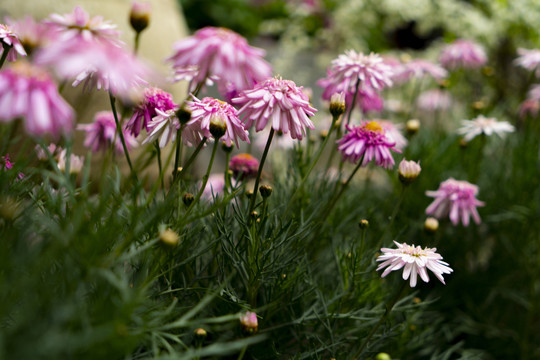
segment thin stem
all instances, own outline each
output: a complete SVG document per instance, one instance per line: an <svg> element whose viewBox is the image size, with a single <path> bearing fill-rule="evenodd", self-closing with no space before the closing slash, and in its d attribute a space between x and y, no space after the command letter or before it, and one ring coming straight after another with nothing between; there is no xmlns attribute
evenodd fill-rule
<svg viewBox="0 0 540 360"><path fill-rule="evenodd" d="M386 236L391 229L396 217L402 203L407 186L406 185L402 185L400 195L391 215L389 224L387 226L384 231L382 236L381 237L377 246L377 249L384 241Z"/></svg>
<svg viewBox="0 0 540 360"><path fill-rule="evenodd" d="M111 92L109 92L109 96L111 107L115 121L116 126L117 130L117 134L119 135L125 155L132 175L136 177L136 174L134 173L132 164L128 151L123 133L121 127L118 117L118 116L115 104L116 99L114 97Z"/></svg>
<svg viewBox="0 0 540 360"><path fill-rule="evenodd" d="M159 144L160 143L156 140L154 143L155 149L156 147L158 165L159 173L159 177L161 184L161 186L163 190L165 189L164 185L163 172L161 154L161 150Z"/></svg>
<svg viewBox="0 0 540 360"><path fill-rule="evenodd" d="M140 43L140 34L142 33L137 31L135 35L134 46L134 55L136 55L138 51Z"/></svg>
<svg viewBox="0 0 540 360"><path fill-rule="evenodd" d="M347 119L346 125L349 125L351 120L352 113L355 105L357 96L359 91L360 81L360 79L358 79L356 84L355 86L355 90L351 105L349 111Z"/></svg>
<svg viewBox="0 0 540 360"><path fill-rule="evenodd" d="M390 304L386 304L386 308L384 313L378 322L365 339L362 345L359 350L353 358L357 358L361 355L371 339L376 332L382 324L388 317L391 311L399 299L407 283L406 281L403 281L401 286L395 297L392 300Z"/></svg>
<svg viewBox="0 0 540 360"><path fill-rule="evenodd" d="M208 166L207 171L203 178L203 182L201 187L194 200L188 208L184 216L187 216L198 202L203 193L208 181L209 177L215 157L219 143L219 141L215 140L210 161Z"/></svg>
<svg viewBox="0 0 540 360"><path fill-rule="evenodd" d="M227 194L231 188L231 178L229 172L229 165L231 154L231 152L227 150L226 155L225 165L224 176L225 182L224 193Z"/></svg>
<svg viewBox="0 0 540 360"><path fill-rule="evenodd" d="M182 140L182 133L185 125L181 125L180 129L177 130L176 146L175 153L175 160L173 172L173 180L176 180L177 177L179 172L178 168L181 160Z"/></svg>
<svg viewBox="0 0 540 360"><path fill-rule="evenodd" d="M0 69L1 69L4 63L7 58L8 54L12 47L13 46L3 43L2 42L3 47L3 51L2 55L0 59Z"/></svg>
<svg viewBox="0 0 540 360"><path fill-rule="evenodd" d="M253 194L250 200L248 215L248 221L250 224L251 220L250 214L254 209L256 201L258 189L262 172L267 155L275 132L273 128L271 128L262 157L260 163L255 183L253 190Z"/></svg>
<svg viewBox="0 0 540 360"><path fill-rule="evenodd" d="M359 170L362 165L363 159L363 157L362 157L353 171L341 188L338 194L332 198L332 199L329 203L325 208L324 214L327 215L333 208L337 202L337 201L341 196L358 170Z"/></svg>
<svg viewBox="0 0 540 360"><path fill-rule="evenodd" d="M204 146L207 140L207 137L204 137L195 150L188 160L187 160L185 165L182 168L182 173L186 173L186 172L194 161L198 154Z"/></svg>

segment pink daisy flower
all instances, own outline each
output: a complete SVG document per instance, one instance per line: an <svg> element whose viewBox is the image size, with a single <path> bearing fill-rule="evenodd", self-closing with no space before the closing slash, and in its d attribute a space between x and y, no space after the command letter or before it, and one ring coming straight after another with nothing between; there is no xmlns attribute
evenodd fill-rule
<svg viewBox="0 0 540 360"><path fill-rule="evenodd" d="M138 136L142 127L148 132L148 123L157 115L156 108L164 112L175 108L176 107L171 94L158 88L146 88L144 91L144 98L141 104L136 107L133 115L127 124L126 129L130 130L131 134L136 137Z"/></svg>
<svg viewBox="0 0 540 360"><path fill-rule="evenodd" d="M177 135L177 131L181 128L180 122L176 115L176 109L162 111L156 108L156 112L157 114L148 125L148 137L141 143L144 144L151 143L159 139L159 145L162 149L171 141L175 141ZM182 131L182 140L189 146L194 146L199 144L203 138L203 134L199 122L188 122L184 127Z"/></svg>
<svg viewBox="0 0 540 360"><path fill-rule="evenodd" d="M456 226L461 219L464 226L468 226L471 215L474 221L479 224L481 220L476 207L481 206L485 204L475 198L478 193L478 186L472 184L466 181L460 181L450 178L441 183L438 190L434 191L426 191L426 195L436 199L426 208L426 213L440 219L449 215L451 222Z"/></svg>
<svg viewBox="0 0 540 360"><path fill-rule="evenodd" d="M540 49L528 49L520 48L517 50L519 57L514 60L514 64L518 66L522 67L530 71L535 71L535 74L538 78L540 75Z"/></svg>
<svg viewBox="0 0 540 360"><path fill-rule="evenodd" d="M233 141L238 148L240 139L249 143L248 132L238 117L238 112L233 106L217 99L206 97L200 100L193 96L194 101L186 101L187 105L191 108L191 118L187 125L198 122L205 137L212 137L210 130L210 124L212 120L216 120L226 124L226 130L225 134L221 139L227 146L231 146Z"/></svg>
<svg viewBox="0 0 540 360"><path fill-rule="evenodd" d="M346 126L348 132L341 139L337 141L338 145L338 150L342 152L343 161L347 160L352 163L356 164L362 158L362 166L366 166L370 161L374 160L377 165L388 169L393 167L395 162L390 151L401 152L395 148L396 142L388 138L384 129L378 122L374 121L364 122L361 126L353 127Z"/></svg>
<svg viewBox="0 0 540 360"><path fill-rule="evenodd" d="M483 47L476 43L469 40L459 39L445 46L442 50L438 61L447 69L459 69L457 68L474 69L484 66L487 62L487 56Z"/></svg>
<svg viewBox="0 0 540 360"><path fill-rule="evenodd" d="M120 139L118 138L116 125L112 111L102 111L97 113L94 118L94 122L90 124L81 124L77 126L77 130L81 130L87 132L86 137L84 142L84 146L91 149L93 152L97 152L101 150L107 151L114 142L117 153L123 153L123 147ZM123 135L125 140L126 146L128 150L138 145L134 137L129 133L124 130Z"/></svg>
<svg viewBox="0 0 540 360"><path fill-rule="evenodd" d="M7 25L0 24L0 55L1 57L8 47L7 61L14 61L17 59L17 55L23 56L27 56L26 52L24 49L17 36Z"/></svg>
<svg viewBox="0 0 540 360"><path fill-rule="evenodd" d="M405 82L413 78L419 79L428 76L432 77L434 79L445 79L448 75L448 71L439 65L429 61L422 59L417 59L406 62L395 68L395 74L393 79L400 82Z"/></svg>
<svg viewBox="0 0 540 360"><path fill-rule="evenodd" d="M419 109L424 111L431 112L448 110L452 104L452 99L448 91L437 89L426 91L420 94L416 102Z"/></svg>
<svg viewBox="0 0 540 360"><path fill-rule="evenodd" d="M104 20L103 16L97 16L91 17L81 6L76 6L72 13L62 15L56 14L50 15L48 23L61 34L60 40L66 40L74 38L81 38L87 41L97 40L100 41L105 41L117 46L124 43L119 38L120 33L116 29L117 26L109 21Z"/></svg>
<svg viewBox="0 0 540 360"><path fill-rule="evenodd" d="M0 122L7 122L23 117L26 131L33 136L42 136L46 134L50 134L55 137L61 134L68 134L72 131L74 114L73 110L59 94L56 85L45 70L25 61L19 61L14 63L7 69L0 71Z"/></svg>
<svg viewBox="0 0 540 360"><path fill-rule="evenodd" d="M280 79L276 77L257 84L254 89L244 91L239 97L232 99L233 103L240 103L244 104L238 112L243 116L246 126L249 130L255 122L255 128L257 132L263 130L271 118L271 127L276 131L280 131L285 134L290 133L291 138L301 140L306 133L305 128L315 129L309 117L314 115L317 110L310 105L308 96L302 91L302 87L297 87L293 81Z"/></svg>
<svg viewBox="0 0 540 360"><path fill-rule="evenodd" d="M436 252L436 248L427 248L422 249L420 246L410 245L394 241L398 249L381 248L383 254L378 257L376 261L383 261L378 267L377 271L386 268L381 276L383 278L393 271L399 270L403 268L403 272L402 276L404 281L410 278L410 286L415 287L417 283L418 274L425 283L429 282L429 278L427 270L429 270L445 285L443 274L449 274L453 272L448 263L442 261L443 257Z"/></svg>
<svg viewBox="0 0 540 360"><path fill-rule="evenodd" d="M236 179L242 180L255 177L259 168L259 161L251 155L247 153L242 153L232 157L230 160L229 165L230 170L233 172L233 177Z"/></svg>
<svg viewBox="0 0 540 360"><path fill-rule="evenodd" d="M192 36L177 42L174 46L174 54L167 60L172 62L175 70L196 65L198 66L198 72L193 78L193 83L198 84L212 76L217 76L223 85L231 84L239 91L252 88L256 83L266 79L271 76L271 66L262 58L266 52L261 49L249 46L246 39L231 30L223 28L206 27L199 30Z"/></svg>
<svg viewBox="0 0 540 360"><path fill-rule="evenodd" d="M56 32L47 24L40 22L36 22L30 15L18 20L7 19L9 26L14 33L17 34L18 39L24 48L26 53L31 54L35 49L39 49L47 46L56 39Z"/></svg>

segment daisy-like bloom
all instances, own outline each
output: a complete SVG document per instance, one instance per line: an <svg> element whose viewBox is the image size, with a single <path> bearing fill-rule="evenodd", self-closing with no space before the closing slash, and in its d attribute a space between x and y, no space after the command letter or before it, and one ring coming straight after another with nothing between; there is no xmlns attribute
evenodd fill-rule
<svg viewBox="0 0 540 360"><path fill-rule="evenodd" d="M364 114L371 112L380 112L383 108L383 100L379 93L367 85L364 89L358 89L356 103L360 108ZM352 104L354 96L354 93L346 93L346 104Z"/></svg>
<svg viewBox="0 0 540 360"><path fill-rule="evenodd" d="M257 332L258 328L258 321L256 313L248 311L244 314L240 315L240 322L242 325L245 331L252 333Z"/></svg>
<svg viewBox="0 0 540 360"><path fill-rule="evenodd" d="M297 87L295 83L290 80L286 80L276 77L257 84L253 89L244 91L239 97L232 99L233 103L240 103L244 104L238 112L243 118L247 129L251 128L254 123L257 132L263 130L266 126L269 120L271 120L271 127L276 131L280 131L284 134L290 133L291 138L301 140L306 133L306 127L314 130L314 126L309 117L314 115L317 110L310 105L308 97L302 90L302 87Z"/></svg>
<svg viewBox="0 0 540 360"><path fill-rule="evenodd" d="M70 156L70 161L69 174L77 174L81 171L84 164L84 157L80 157L72 153ZM67 152L64 148L57 156L57 164L58 168L61 172L65 172L67 163Z"/></svg>
<svg viewBox="0 0 540 360"><path fill-rule="evenodd" d="M50 15L48 23L61 34L61 40L66 40L74 38L81 38L87 41L94 40L105 41L118 46L123 43L119 38L120 33L116 29L117 26L109 21L104 20L103 16L97 16L91 17L81 6L76 6L72 13L62 15L56 14Z"/></svg>
<svg viewBox="0 0 540 360"><path fill-rule="evenodd" d="M432 77L434 79L445 79L448 75L448 71L439 65L429 61L422 59L416 59L406 62L395 68L395 74L392 79L399 82L405 82L413 78L419 79L428 76Z"/></svg>
<svg viewBox="0 0 540 360"><path fill-rule="evenodd" d="M237 179L242 180L255 177L259 168L259 161L251 155L247 153L242 153L232 157L230 160L229 165L230 170L233 172L233 178Z"/></svg>
<svg viewBox="0 0 540 360"><path fill-rule="evenodd" d="M0 24L0 55L1 57L8 47L7 61L14 61L17 59L17 55L24 56L28 55L24 49L17 36L9 27L3 24Z"/></svg>
<svg viewBox="0 0 540 360"><path fill-rule="evenodd" d="M159 145L162 149L171 141L175 141L177 133L181 126L176 114L176 109L174 109L163 111L156 109L157 114L148 125L148 137L141 143L144 144L151 143L154 141L159 139ZM203 137L203 133L201 130L200 123L196 122L188 122L184 127L182 131L182 140L189 146L194 146L199 144Z"/></svg>
<svg viewBox="0 0 540 360"><path fill-rule="evenodd" d="M427 248L422 249L420 246L410 245L394 241L398 249L380 248L383 253L376 259L383 262L378 266L377 271L386 268L381 276L383 278L393 271L399 270L403 268L403 272L402 276L404 281L410 278L410 287L416 287L418 276L425 282L429 282L429 278L427 270L429 270L445 285L443 274L449 274L453 272L448 263L442 261L443 257L436 252L436 248Z"/></svg>
<svg viewBox="0 0 540 360"><path fill-rule="evenodd" d="M512 132L516 129L509 122L505 121L499 121L495 118L487 118L482 115L480 115L472 120L462 120L462 127L457 130L458 134L465 135L464 140L468 142L478 135L483 134L490 136L494 133L501 137L508 132Z"/></svg>
<svg viewBox="0 0 540 360"><path fill-rule="evenodd" d="M390 151L401 152L395 148L396 143L388 138L384 129L378 122L374 121L364 122L361 126L353 127L346 126L348 131L341 139L337 141L338 145L338 150L341 151L343 160L347 160L355 164L362 158L362 166L366 166L370 161L374 160L377 165L388 169L393 167L395 162Z"/></svg>
<svg viewBox="0 0 540 360"><path fill-rule="evenodd" d="M391 121L387 120L383 120L377 119L376 121L380 124L385 131L386 137L391 141L395 142L395 148L401 151L408 145L408 141L402 134L401 130L403 126L400 124L395 124Z"/></svg>
<svg viewBox="0 0 540 360"><path fill-rule="evenodd" d="M248 132L238 117L238 112L233 106L217 99L206 97L200 100L193 96L194 101L187 101L186 104L191 108L191 119L188 123L188 125L198 121L204 136L211 137L210 126L213 121L226 124L226 130L225 135L220 139L228 146L232 146L233 141L239 147L239 140L245 141L249 144Z"/></svg>
<svg viewBox="0 0 540 360"><path fill-rule="evenodd" d="M112 111L102 111L97 113L94 118L94 122L90 124L81 124L77 126L77 130L81 130L87 132L86 137L83 145L95 152L102 150L106 152L114 142L117 153L123 153L123 147L121 141L117 135L117 130L116 125ZM138 145L135 139L131 134L124 130L123 129L123 134L127 149L129 150Z"/></svg>
<svg viewBox="0 0 540 360"><path fill-rule="evenodd" d="M446 91L437 89L424 92L420 94L417 100L417 105L420 110L431 112L439 111L443 111L449 109L452 103L452 99L449 93Z"/></svg>
<svg viewBox="0 0 540 360"><path fill-rule="evenodd" d="M271 76L271 66L262 58L266 51L248 45L247 40L238 34L226 28L206 27L199 30L193 35L174 44L174 54L167 60L172 62L175 70L198 65L198 72L193 78L193 83L198 84L212 76L217 76L223 85L230 83L239 91L252 88L256 83L266 79Z"/></svg>
<svg viewBox="0 0 540 360"><path fill-rule="evenodd" d="M474 69L484 66L487 62L487 56L482 46L469 40L459 39L447 45L443 48L439 57L439 61L445 68L454 70L459 68Z"/></svg>
<svg viewBox="0 0 540 360"><path fill-rule="evenodd" d="M431 215L439 219L443 218L449 215L451 221L455 226L461 221L464 226L468 226L470 219L470 215L478 225L481 221L476 207L481 206L485 206L483 202L476 199L479 187L466 181L460 181L450 178L441 183L438 190L434 191L426 191L426 195L435 199L426 210L426 214Z"/></svg>
<svg viewBox="0 0 540 360"><path fill-rule="evenodd" d="M57 36L56 31L53 30L49 24L35 21L31 16L27 16L19 20L7 19L9 26L14 33L17 34L18 39L24 48L27 54L31 54L34 50L42 48L47 46L51 43L56 40Z"/></svg>
<svg viewBox="0 0 540 360"><path fill-rule="evenodd" d="M176 108L176 104L173 102L173 98L171 94L158 88L146 88L144 91L144 99L134 110L134 114L126 125L126 129L130 130L133 136L137 137L143 127L148 132L148 123L157 115L156 110L157 108L163 112Z"/></svg>
<svg viewBox="0 0 540 360"><path fill-rule="evenodd" d="M196 65L191 65L186 67L178 68L174 69L174 73L172 81L176 82L181 81L185 81L189 82L188 91L193 92L196 88L198 84L194 80L199 73L199 67ZM218 76L212 75L206 78L204 86L201 88L204 90L206 86L212 86L219 78Z"/></svg>
<svg viewBox="0 0 540 360"><path fill-rule="evenodd" d="M517 51L519 56L514 61L514 65L522 67L530 71L535 71L535 74L538 78L540 75L540 49L529 49L519 48Z"/></svg>
<svg viewBox="0 0 540 360"><path fill-rule="evenodd" d="M59 94L55 83L45 70L23 60L19 60L0 72L0 122L9 122L19 118L23 118L26 131L31 135L39 137L48 134L57 137L61 134L68 134L72 131L74 114L73 110Z"/></svg>

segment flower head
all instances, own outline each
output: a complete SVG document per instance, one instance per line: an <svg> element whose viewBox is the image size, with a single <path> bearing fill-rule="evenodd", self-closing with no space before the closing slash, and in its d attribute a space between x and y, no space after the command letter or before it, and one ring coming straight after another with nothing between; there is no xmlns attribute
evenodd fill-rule
<svg viewBox="0 0 540 360"><path fill-rule="evenodd" d="M134 114L126 125L126 129L130 130L133 136L137 137L143 127L148 132L148 123L157 115L156 108L164 112L175 108L176 107L171 94L158 88L145 88L143 101L134 109Z"/></svg>
<svg viewBox="0 0 540 360"><path fill-rule="evenodd" d="M385 131L386 137L391 141L395 142L395 148L399 150L403 150L408 144L408 140L404 137L401 131L404 125L400 124L395 124L389 120L382 120L378 119L377 121L382 127Z"/></svg>
<svg viewBox="0 0 540 360"><path fill-rule="evenodd" d="M252 333L257 332L258 328L258 321L256 313L248 311L244 314L240 315L240 322L245 330L250 333Z"/></svg>
<svg viewBox="0 0 540 360"><path fill-rule="evenodd" d="M72 153L70 156L69 169L69 174L77 174L81 171L84 164L84 157L80 157ZM62 149L57 156L57 164L58 168L61 172L65 172L67 167L67 153L66 149Z"/></svg>
<svg viewBox="0 0 540 360"><path fill-rule="evenodd" d="M434 191L426 191L426 195L436 199L426 208L426 213L440 219L449 215L451 221L455 226L461 221L464 226L468 226L471 215L474 221L479 224L481 220L476 207L480 206L484 206L484 203L475 198L478 192L478 186L465 181L460 181L450 178L441 183L438 190Z"/></svg>
<svg viewBox="0 0 540 360"><path fill-rule="evenodd" d="M7 19L10 29L16 34L18 39L24 48L26 54L31 54L36 49L42 48L48 45L57 38L56 33L48 24L42 22L38 22L30 16L25 16L24 18L17 20Z"/></svg>
<svg viewBox="0 0 540 360"><path fill-rule="evenodd" d="M225 179L223 173L218 173L214 174L211 174L208 179L207 183L204 190L203 189L202 197L208 200L212 200L216 196L223 193L225 186Z"/></svg>
<svg viewBox="0 0 540 360"><path fill-rule="evenodd" d="M199 30L192 36L177 42L174 46L174 53L168 60L173 63L173 67L176 71L180 69L197 65L197 74L192 78L195 84L201 83L211 76L217 76L222 86L230 84L239 91L252 88L257 83L271 76L271 66L262 58L265 53L262 49L249 46L245 38L226 28L206 27Z"/></svg>
<svg viewBox="0 0 540 360"><path fill-rule="evenodd" d="M487 56L482 46L474 42L463 39L459 39L445 46L442 50L439 59L440 63L447 69L456 69L460 68L471 69L479 68L485 65L487 61Z"/></svg>
<svg viewBox="0 0 540 360"><path fill-rule="evenodd" d="M27 54L19 40L17 36L11 29L11 28L3 24L0 24L0 56L4 54L2 53L7 50L8 51L7 60L10 61L14 61L17 59L17 55L26 56ZM10 46L9 50L5 49Z"/></svg>
<svg viewBox="0 0 540 360"><path fill-rule="evenodd" d="M255 122L255 128L257 132L263 130L266 126L269 120L271 120L271 126L276 131L280 131L285 134L290 133L291 138L301 140L306 133L305 128L314 129L314 126L308 116L312 116L317 110L310 105L307 95L302 91L302 87L297 87L293 81L280 79L276 77L257 84L253 89L244 91L238 98L234 98L232 102L244 104L238 112L243 116L245 122L246 128L250 128Z"/></svg>
<svg viewBox="0 0 540 360"><path fill-rule="evenodd" d="M514 64L518 66L522 67L530 71L535 71L535 74L538 78L540 75L540 49L529 49L519 48L517 51L519 56L514 60Z"/></svg>
<svg viewBox="0 0 540 360"><path fill-rule="evenodd" d="M383 262L378 266L377 271L386 268L380 277L386 277L390 272L403 269L403 279L406 280L410 278L410 286L415 287L417 283L418 274L425 283L429 282L429 278L427 270L429 270L444 284L443 274L449 274L453 271L443 259L441 255L435 252L436 248L427 248L422 249L420 246L410 245L394 241L398 249L383 248L380 250L384 253L376 259Z"/></svg>
<svg viewBox="0 0 540 360"><path fill-rule="evenodd" d="M130 12L130 23L133 29L137 32L141 32L148 27L150 21L151 9L151 3L147 2L143 2L135 1L132 5Z"/></svg>
<svg viewBox="0 0 540 360"><path fill-rule="evenodd" d="M407 161L404 159L399 163L398 174L399 178L402 183L406 185L411 183L417 178L421 171L421 168L418 162L412 161Z"/></svg>
<svg viewBox="0 0 540 360"><path fill-rule="evenodd" d="M14 163L12 162L9 154L5 154L7 155L2 156L2 163L0 163L0 164L4 170L9 170L13 168Z"/></svg>
<svg viewBox="0 0 540 360"><path fill-rule="evenodd" d="M452 99L449 93L443 90L436 89L434 90L429 90L420 94L417 100L417 105L419 109L430 112L440 111L449 109L452 103Z"/></svg>
<svg viewBox="0 0 540 360"><path fill-rule="evenodd" d="M73 110L59 94L56 85L45 70L20 59L10 67L0 71L0 122L8 122L20 117L24 118L25 130L33 136L41 136L48 134L56 137L62 134L67 134L72 131L74 114Z"/></svg>
<svg viewBox="0 0 540 360"><path fill-rule="evenodd" d="M148 137L141 144L147 144L159 139L159 145L162 149L171 141L176 140L177 132L181 126L179 119L178 119L176 109L162 111L156 108L156 112L157 114L148 125ZM199 122L190 122L192 123L185 124L182 133L182 139L186 145L191 146L197 145L202 141L203 135Z"/></svg>
<svg viewBox="0 0 540 360"><path fill-rule="evenodd" d="M494 133L501 137L508 132L512 132L516 129L509 122L503 121L498 121L494 118L487 118L482 115L480 115L472 120L462 120L462 127L457 130L458 134L465 135L464 140L468 142L478 135L483 134L490 136Z"/></svg>
<svg viewBox="0 0 540 360"><path fill-rule="evenodd" d="M388 138L383 127L376 121L365 122L360 126L352 128L348 126L346 127L348 131L338 142L338 150L341 151L343 159L356 164L362 158L362 166L366 166L371 160L375 161L376 165L386 168L392 168L395 163L390 150L400 152L395 147L396 143Z"/></svg>
<svg viewBox="0 0 540 360"><path fill-rule="evenodd" d="M188 101L187 104L191 110L191 119L188 123L188 125L198 121L203 132L206 137L212 136L210 132L211 123L215 121L224 123L226 128L225 134L221 140L229 147L234 142L238 148L240 139L249 143L248 133L244 126L238 117L238 112L234 107L227 103L210 97L206 97L201 100L193 97L194 101Z"/></svg>
<svg viewBox="0 0 540 360"><path fill-rule="evenodd" d="M419 79L428 76L432 77L434 79L445 79L448 75L448 71L439 65L429 61L421 59L416 59L404 63L396 67L395 73L392 79L401 82L405 82L413 78Z"/></svg>
<svg viewBox="0 0 540 360"><path fill-rule="evenodd" d="M77 126L77 130L81 130L87 132L86 137L84 142L84 146L91 149L93 152L97 152L101 150L106 151L114 142L116 151L119 153L123 152L122 144L117 135L117 130L116 125L112 111L103 111L96 113L94 118L94 122L90 124L81 124ZM128 150L136 146L137 142L131 134L124 130L123 132L124 139Z"/></svg>
<svg viewBox="0 0 540 360"><path fill-rule="evenodd" d="M232 157L229 163L229 167L232 172L235 179L243 180L247 178L255 177L259 168L259 161L251 155L247 153L242 153Z"/></svg>

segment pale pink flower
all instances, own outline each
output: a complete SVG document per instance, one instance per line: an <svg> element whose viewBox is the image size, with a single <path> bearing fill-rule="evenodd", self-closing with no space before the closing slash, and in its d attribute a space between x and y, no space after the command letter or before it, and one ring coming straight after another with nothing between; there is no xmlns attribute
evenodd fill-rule
<svg viewBox="0 0 540 360"><path fill-rule="evenodd" d="M525 118L528 116L533 117L531 118L536 118L540 109L540 100L530 99L526 99L520 104L519 108L518 113L521 118Z"/></svg>
<svg viewBox="0 0 540 360"><path fill-rule="evenodd" d="M19 118L24 118L25 129L30 135L39 136L50 134L55 137L61 134L68 134L72 132L74 114L73 110L59 94L56 85L45 70L20 59L9 67L0 71L0 122L9 122Z"/></svg>
<svg viewBox="0 0 540 360"><path fill-rule="evenodd" d="M77 126L77 130L81 130L86 132L86 137L84 142L84 146L91 149L93 152L97 152L101 150L107 151L114 142L117 153L123 153L123 147L120 139L117 133L116 125L112 111L102 111L95 114L94 122L90 124L80 124ZM123 136L128 150L139 145L131 134L124 130L123 131Z"/></svg>
<svg viewBox="0 0 540 360"><path fill-rule="evenodd" d="M443 274L449 274L453 272L448 263L442 261L443 257L436 252L436 248L427 248L422 249L420 246L410 245L394 241L398 249L381 248L383 254L378 257L376 261L383 261L378 267L377 271L386 268L381 276L383 278L393 271L399 270L403 268L403 272L402 276L404 281L410 278L410 286L415 287L417 283L418 274L425 283L429 282L429 278L427 270L429 270L445 285Z"/></svg>
<svg viewBox="0 0 540 360"><path fill-rule="evenodd" d="M388 138L384 129L378 122L374 121L364 122L361 126L353 127L346 126L348 131L341 139L337 141L338 145L338 149L342 154L343 161L348 161L355 164L362 158L362 166L366 166L372 159L379 166L386 168L392 168L395 162L390 151L400 152L395 147L396 143Z"/></svg>
<svg viewBox="0 0 540 360"><path fill-rule="evenodd" d="M392 79L396 81L402 82L406 82L412 78L420 79L429 76L437 80L446 78L448 75L448 71L439 65L424 59L415 59L410 61L406 62L395 68L395 73Z"/></svg>
<svg viewBox="0 0 540 360"><path fill-rule="evenodd" d="M104 20L103 16L97 16L91 17L81 6L76 6L72 13L62 15L56 14L51 14L48 23L60 33L60 41L63 41L74 38L80 38L86 41L98 40L99 41L104 41L117 46L124 43L119 38L120 33L116 29L117 26L109 21Z"/></svg>
<svg viewBox="0 0 540 360"><path fill-rule="evenodd" d="M244 314L240 315L240 322L245 330L248 332L252 333L257 332L258 328L258 321L256 313L248 311Z"/></svg>
<svg viewBox="0 0 540 360"><path fill-rule="evenodd" d="M27 56L26 51L25 51L16 34L6 25L0 23L0 56L2 56L7 47L10 47L8 51L7 58L5 58L9 61L14 61L17 59L17 55L22 56Z"/></svg>
<svg viewBox="0 0 540 360"><path fill-rule="evenodd" d="M69 174L77 174L81 171L84 164L84 157L76 155L72 153L70 156L69 170ZM57 156L57 163L58 169L62 172L66 172L67 162L67 153L66 149L62 149Z"/></svg>
<svg viewBox="0 0 540 360"><path fill-rule="evenodd" d="M207 183L203 192L201 196L206 199L211 201L217 196L223 193L225 186L225 179L223 173L214 173L209 176ZM202 182L200 185L202 186Z"/></svg>
<svg viewBox="0 0 540 360"><path fill-rule="evenodd" d="M158 88L145 88L143 101L134 109L134 114L126 125L126 129L130 130L133 136L137 137L143 127L148 132L148 123L157 115L156 108L164 112L175 108L176 107L171 94Z"/></svg>
<svg viewBox="0 0 540 360"><path fill-rule="evenodd" d="M242 115L246 126L249 130L255 122L255 128L257 132L263 130L266 126L269 120L271 120L271 127L276 131L280 131L285 134L290 133L291 138L301 140L306 133L306 127L314 130L314 125L308 116L313 116L317 110L310 105L307 95L302 91L302 87L297 87L293 81L280 79L276 77L257 84L254 89L244 91L239 97L232 100L235 103L240 103L244 104L238 112Z"/></svg>
<svg viewBox="0 0 540 360"><path fill-rule="evenodd" d="M530 71L535 71L535 74L538 78L540 75L540 49L529 49L519 48L517 51L519 56L514 60L514 64L518 66L522 67Z"/></svg>
<svg viewBox="0 0 540 360"><path fill-rule="evenodd" d="M449 109L452 104L452 99L448 91L437 89L426 91L419 95L417 102L418 109L429 112L442 111Z"/></svg>
<svg viewBox="0 0 540 360"><path fill-rule="evenodd" d="M271 76L271 66L262 58L266 52L261 49L249 46L246 39L231 30L223 28L207 27L199 30L193 35L174 44L174 54L168 59L176 70L197 65L199 71L193 78L193 83L198 84L212 76L217 76L223 87L230 83L238 91L252 88L256 83L266 79Z"/></svg>
<svg viewBox="0 0 540 360"><path fill-rule="evenodd" d="M8 19L7 20L12 31L16 34L26 53L31 54L35 49L39 49L47 46L51 43L56 40L57 36L56 32L47 24L42 22L38 22L30 16L26 16L23 18L18 20Z"/></svg>
<svg viewBox="0 0 540 360"><path fill-rule="evenodd" d="M185 81L189 82L188 92L194 92L198 84L194 80L198 76L199 72L199 67L196 65L192 65L174 69L174 75L172 81L178 82L179 81ZM212 86L219 78L218 76L213 75L206 77L205 83L202 89L205 90L205 86Z"/></svg>
<svg viewBox="0 0 540 360"><path fill-rule="evenodd" d="M229 164L229 168L233 173L233 177L236 179L242 180L256 177L259 167L259 161L251 155L247 153L242 153L236 155L231 158Z"/></svg>
<svg viewBox="0 0 540 360"><path fill-rule="evenodd" d="M233 141L238 148L239 144L239 140L249 142L248 132L238 117L238 112L234 107L227 103L210 97L206 97L200 100L193 96L194 101L186 101L191 110L191 119L188 123L188 125L198 121L205 137L211 137L210 128L211 121L218 121L226 124L226 130L225 134L220 140L224 142L227 146L231 146Z"/></svg>
<svg viewBox="0 0 540 360"><path fill-rule="evenodd" d="M156 112L157 114L148 125L148 137L141 143L144 144L151 143L154 141L159 139L159 145L161 148L165 147L168 143L176 140L177 132L181 126L176 114L177 109L173 109L165 111L156 108ZM182 133L182 139L187 146L194 146L199 144L203 138L203 134L199 122L190 122L192 123L185 124Z"/></svg>
<svg viewBox="0 0 540 360"><path fill-rule="evenodd" d="M465 135L464 138L465 141L469 141L478 135L483 134L490 136L494 133L501 137L505 134L503 133L513 132L515 129L513 125L506 121L499 121L495 118L487 118L482 115L480 115L472 120L462 120L462 127L457 130L458 134Z"/></svg>
<svg viewBox="0 0 540 360"><path fill-rule="evenodd" d="M152 6L150 2L145 2L133 1L129 16L130 24L137 33L141 32L149 26L150 18L152 10Z"/></svg>
<svg viewBox="0 0 540 360"><path fill-rule="evenodd" d="M367 86L363 89L359 89L357 93L356 105L365 113L372 112L380 112L383 108L383 100L379 93L370 87ZM354 93L347 93L345 99L346 97L346 103L349 108L352 103L354 97ZM350 107L347 111L351 111Z"/></svg>
<svg viewBox="0 0 540 360"><path fill-rule="evenodd" d="M533 100L536 101L540 101L540 84L536 84L531 87L527 94L527 99Z"/></svg>
<svg viewBox="0 0 540 360"><path fill-rule="evenodd" d="M35 148L36 153L38 160L43 161L48 161L49 158L47 152L40 145L36 145ZM60 147L57 148L56 144L52 143L47 147L47 148L50 155L54 157L58 149L60 151Z"/></svg>
<svg viewBox="0 0 540 360"><path fill-rule="evenodd" d="M434 191L426 191L426 195L436 199L426 208L426 213L440 219L449 215L451 221L455 226L461 221L464 226L468 226L470 219L470 215L478 225L481 221L476 207L481 206L485 206L483 202L476 199L479 187L466 181L460 181L450 178L441 183L438 190Z"/></svg>
<svg viewBox="0 0 540 360"><path fill-rule="evenodd" d="M439 57L439 61L445 68L454 70L459 68L474 69L484 66L487 62L487 56L483 47L480 45L472 41L463 39L459 39L447 45L443 48Z"/></svg>
<svg viewBox="0 0 540 360"><path fill-rule="evenodd" d="M380 124L385 131L386 137L391 141L395 142L395 148L401 151L408 145L408 140L403 136L402 132L403 124L395 124L389 120L382 120L378 119L374 121L376 121Z"/></svg>

